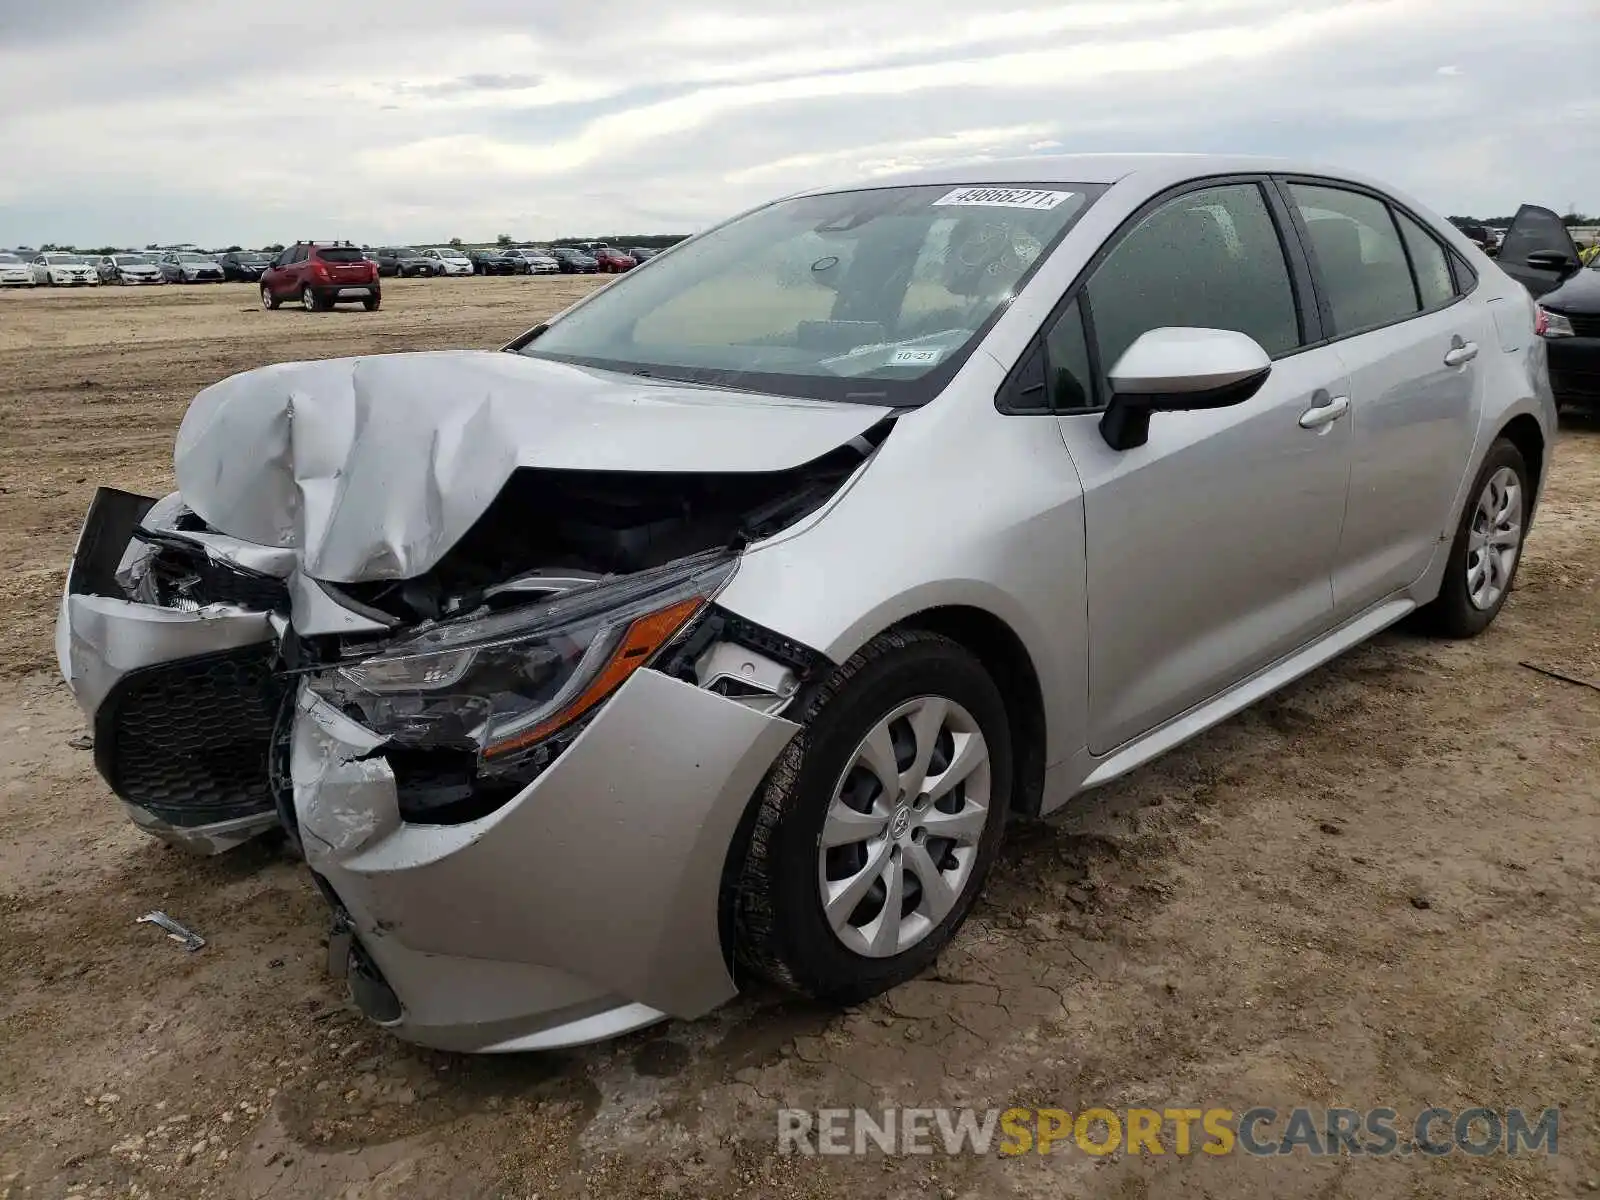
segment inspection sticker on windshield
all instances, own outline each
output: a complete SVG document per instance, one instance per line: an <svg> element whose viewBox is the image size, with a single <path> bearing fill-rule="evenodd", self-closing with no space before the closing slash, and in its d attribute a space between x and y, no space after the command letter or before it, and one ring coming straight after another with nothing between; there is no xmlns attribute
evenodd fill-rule
<svg viewBox="0 0 1600 1200"><path fill-rule="evenodd" d="M933 202L933 206L978 206L1019 208L1035 210L1050 210L1074 196L1074 192L1033 189L990 187L962 187L951 191Z"/></svg>
<svg viewBox="0 0 1600 1200"><path fill-rule="evenodd" d="M936 364L942 355L942 351L934 349L902 349L894 351L889 360L890 366L927 365Z"/></svg>

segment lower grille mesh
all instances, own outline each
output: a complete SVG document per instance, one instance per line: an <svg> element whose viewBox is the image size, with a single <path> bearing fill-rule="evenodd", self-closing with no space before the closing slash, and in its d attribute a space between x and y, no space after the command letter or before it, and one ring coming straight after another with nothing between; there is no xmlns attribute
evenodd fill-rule
<svg viewBox="0 0 1600 1200"><path fill-rule="evenodd" d="M130 672L113 690L97 713L95 745L98 768L119 796L177 827L191 827L271 811L275 805L269 783L269 756L275 721L286 692L272 671L275 650L270 642Z"/></svg>

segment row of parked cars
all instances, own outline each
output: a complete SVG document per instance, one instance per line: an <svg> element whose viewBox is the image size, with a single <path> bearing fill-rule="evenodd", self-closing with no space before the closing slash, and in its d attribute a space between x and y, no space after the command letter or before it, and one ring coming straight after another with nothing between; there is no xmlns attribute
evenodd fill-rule
<svg viewBox="0 0 1600 1200"><path fill-rule="evenodd" d="M102 283L130 285L237 281L257 282L274 263L274 255L259 251L233 251L213 255L199 250L169 250L88 255L53 251L26 255L0 250L0 286L94 286ZM517 246L468 249L453 247L384 247L358 250L359 256L376 264L381 277L436 277L466 275L519 275L611 273L625 272L660 251L643 247L623 249L593 242L578 246Z"/></svg>

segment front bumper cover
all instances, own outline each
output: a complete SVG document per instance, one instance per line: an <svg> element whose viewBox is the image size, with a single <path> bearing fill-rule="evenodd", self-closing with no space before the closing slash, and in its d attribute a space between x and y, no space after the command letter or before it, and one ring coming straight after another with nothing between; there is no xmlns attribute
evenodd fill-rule
<svg viewBox="0 0 1600 1200"><path fill-rule="evenodd" d="M669 1016L696 1018L735 994L719 930L719 900L730 844L759 782L797 726L649 668L633 673L554 762L503 806L482 819L455 825L419 825L401 820L395 774L383 757L383 740L282 673L278 639L292 627L282 618L235 604L208 604L186 612L116 595L131 549L128 536L152 506L149 499L102 489L90 509L63 599L57 644L62 670L96 729L97 763L140 827L191 849L216 853L285 820L336 913L333 950L367 1014L409 1040L457 1052L530 1050L603 1039ZM297 626L327 619L300 598L325 595L292 573L284 584Z"/></svg>

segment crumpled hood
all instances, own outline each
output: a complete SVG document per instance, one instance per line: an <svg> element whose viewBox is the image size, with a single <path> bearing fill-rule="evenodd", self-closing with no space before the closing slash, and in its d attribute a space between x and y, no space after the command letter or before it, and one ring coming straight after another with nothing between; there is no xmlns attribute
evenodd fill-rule
<svg viewBox="0 0 1600 1200"><path fill-rule="evenodd" d="M305 574L333 583L412 578L432 568L482 515L517 468L651 472L767 472L801 466L864 433L888 412L882 407L780 398L643 379L501 352L454 351L386 355L275 365L234 376L200 392L183 418L175 446L175 475L185 503L215 530L258 544L297 548Z"/></svg>

